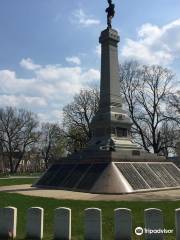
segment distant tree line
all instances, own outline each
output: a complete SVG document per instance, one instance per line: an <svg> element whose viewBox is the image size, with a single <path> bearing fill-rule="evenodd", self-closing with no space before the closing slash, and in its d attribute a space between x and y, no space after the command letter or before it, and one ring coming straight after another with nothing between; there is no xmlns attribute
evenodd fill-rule
<svg viewBox="0 0 180 240"><path fill-rule="evenodd" d="M85 148L92 135L90 124L93 117L98 110L99 100L99 90L95 88L81 90L80 93L75 95L73 101L63 108L63 123L40 123L36 114L24 109L17 109L12 107L0 108L0 149L1 163L8 172L14 173L18 171L24 163L25 159L28 164L34 163L34 166L38 165L41 170L48 168L49 164L68 154L79 150ZM133 140L145 150L149 152L153 152L167 157L175 152L176 143L179 138L180 128L180 91L176 90L177 82L174 75L169 69L158 66L149 66L141 65L136 62L127 62L120 66L120 92L126 109L132 121L132 132Z"/></svg>
<svg viewBox="0 0 180 240"><path fill-rule="evenodd" d="M2 166L11 173L16 173L20 167L22 162L26 159L28 162L33 160L34 166L38 161L42 161L45 164L41 167L48 168L49 163L58 157L63 155L64 151L63 142L64 144L63 133L62 129L59 124L53 123L44 123L40 124L36 115L33 113L24 109L18 109L10 107L0 108L0 144L1 166L2 169ZM35 159L31 159L33 155Z"/></svg>

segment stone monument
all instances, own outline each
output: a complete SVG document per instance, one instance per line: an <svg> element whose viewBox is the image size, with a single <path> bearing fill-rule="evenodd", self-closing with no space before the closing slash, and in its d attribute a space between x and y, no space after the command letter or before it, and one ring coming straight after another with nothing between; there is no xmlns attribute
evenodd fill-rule
<svg viewBox="0 0 180 240"><path fill-rule="evenodd" d="M112 18L114 17L115 7L111 0L108 0L109 6L106 10L107 14L107 28L101 32L99 40L101 47L101 70L100 93L100 99L99 110L91 122L92 138L88 144L87 148L77 153L73 154L67 158L61 159L55 164L51 166L39 180L35 186L88 192L97 193L131 193L139 191L149 191L170 188L176 188L180 187L180 170L174 164L167 162L165 158L146 152L133 143L131 136L131 129L132 123L127 113L123 110L122 101L120 94L120 80L118 56L118 45L120 38L117 31L112 28Z"/></svg>

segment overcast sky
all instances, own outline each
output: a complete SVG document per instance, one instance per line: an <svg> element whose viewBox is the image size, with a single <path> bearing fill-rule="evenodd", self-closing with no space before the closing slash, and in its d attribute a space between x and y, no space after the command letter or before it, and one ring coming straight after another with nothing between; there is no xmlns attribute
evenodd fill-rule
<svg viewBox="0 0 180 240"><path fill-rule="evenodd" d="M22 107L33 111L37 113L42 121L60 121L62 118L62 109L64 105L71 102L74 94L78 93L80 89L99 83L100 73L100 51L98 40L101 31L106 28L106 15L104 11L107 6L107 0L31 0L27 1L23 0L0 0L0 107L11 106ZM116 15L113 21L113 27L118 30L121 37L121 42L119 45L119 62L129 59L136 59L141 62L147 64L158 64L166 66L170 68L180 76L180 0L114 0L116 7Z"/></svg>

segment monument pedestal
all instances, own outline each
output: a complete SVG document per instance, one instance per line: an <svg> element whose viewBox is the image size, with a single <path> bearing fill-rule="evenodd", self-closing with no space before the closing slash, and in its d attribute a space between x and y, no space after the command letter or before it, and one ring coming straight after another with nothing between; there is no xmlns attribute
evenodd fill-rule
<svg viewBox="0 0 180 240"><path fill-rule="evenodd" d="M52 189L57 189L75 191L94 193L111 194L123 194L140 192L149 191L153 191L178 188L180 187L180 172L178 168L172 163L168 162L128 162L108 161L104 161L104 159L96 161L96 159L90 159L86 161L83 160L79 161L69 161L69 159L65 159L65 161L59 162L52 165L38 181L35 185L36 187Z"/></svg>

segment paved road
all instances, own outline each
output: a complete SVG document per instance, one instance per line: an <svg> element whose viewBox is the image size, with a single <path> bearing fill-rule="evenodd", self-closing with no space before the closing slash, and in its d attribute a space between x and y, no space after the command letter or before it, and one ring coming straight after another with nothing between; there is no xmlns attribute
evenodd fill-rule
<svg viewBox="0 0 180 240"><path fill-rule="evenodd" d="M60 190L54 190L40 189L32 187L28 184L24 184L26 185L22 185L6 186L0 187L0 191L15 193L18 193L24 195L35 196L52 198L59 199L81 200L100 201L98 200L109 201L111 200L116 201L157 201L166 200L175 201L180 200L180 189L154 192L140 193L121 195L115 195L95 194L85 193L68 191Z"/></svg>

